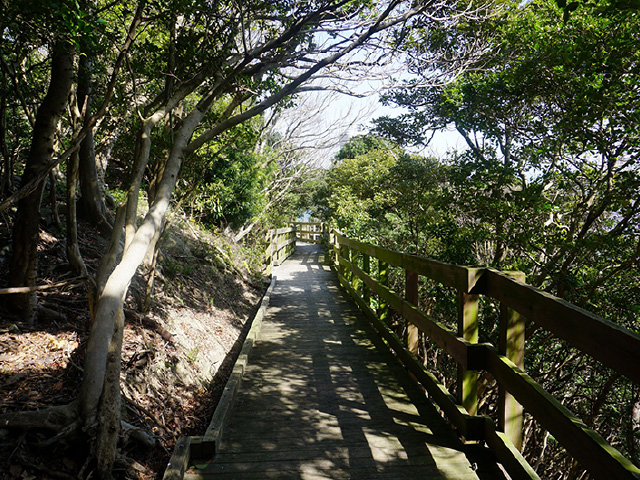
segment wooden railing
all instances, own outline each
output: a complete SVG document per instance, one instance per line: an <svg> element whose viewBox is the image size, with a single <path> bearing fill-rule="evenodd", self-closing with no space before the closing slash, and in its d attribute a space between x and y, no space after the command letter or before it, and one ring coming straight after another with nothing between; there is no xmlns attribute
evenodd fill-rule
<svg viewBox="0 0 640 480"><path fill-rule="evenodd" d="M285 260L296 250L296 227L286 227L284 228L269 230L267 234L268 245L265 252L265 273L270 276L272 267L280 265Z"/></svg>
<svg viewBox="0 0 640 480"><path fill-rule="evenodd" d="M290 225L296 228L297 239L305 242L314 243L323 243L326 239L326 224L319 222L290 222Z"/></svg>
<svg viewBox="0 0 640 480"><path fill-rule="evenodd" d="M512 478L539 479L520 453L522 442L523 408L565 448L595 479L640 479L640 470L524 372L524 323L526 318L633 381L640 384L640 336L600 317L525 284L523 274L519 272L504 273L488 268L467 267L443 263L422 257L400 253L347 238L336 231L330 233L331 259L341 282L399 358L423 386L431 397L465 439L483 441L490 447ZM418 308L418 284L421 276L457 290L458 307L457 332L435 320ZM456 396L452 395L416 357L419 331L454 359L458 366ZM499 345L478 344L478 306L479 294L500 301ZM498 426L488 417L478 415L478 371L489 372L499 384ZM386 322L389 317L389 308L403 316L408 326L406 344L395 335ZM389 265L404 269L406 278L405 295L401 296L389 288ZM372 258L378 261L377 268L371 269Z"/></svg>

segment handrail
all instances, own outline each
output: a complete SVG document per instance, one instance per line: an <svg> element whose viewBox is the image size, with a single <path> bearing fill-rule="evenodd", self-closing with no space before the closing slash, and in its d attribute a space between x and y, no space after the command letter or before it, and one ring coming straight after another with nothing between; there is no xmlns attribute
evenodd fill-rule
<svg viewBox="0 0 640 480"><path fill-rule="evenodd" d="M285 227L278 229L272 229L267 232L267 239L269 243L264 254L265 274L270 275L273 266L278 266L291 255L292 255L296 248L296 227Z"/></svg>
<svg viewBox="0 0 640 480"><path fill-rule="evenodd" d="M321 222L309 222L296 221L288 223L296 229L296 235L299 240L311 243L325 243L327 239L327 228L325 223Z"/></svg>
<svg viewBox="0 0 640 480"><path fill-rule="evenodd" d="M640 384L640 335L524 283L524 275L520 272L500 272L489 268L452 265L387 249L348 238L333 229L330 233L331 259L340 281L406 367L411 371L462 436L469 440L484 440L513 478L539 478L521 455L523 407L595 478L610 479L640 479L640 470L552 396L524 372L524 333L525 317L616 371ZM417 308L419 275L458 290L458 332L453 331ZM416 358L419 330L452 357L458 364L457 396L453 396ZM500 301L500 344L496 347L490 344L478 344L478 298L480 294ZM498 410L500 414L498 427L489 417L477 416L477 382L479 369L490 373L498 382L500 389ZM389 307L403 316L409 326L406 347L386 324ZM388 287L388 265L404 268L406 275L406 295L402 297ZM378 260L378 278L372 278L371 259ZM374 293L378 296L377 311L373 309L371 299Z"/></svg>

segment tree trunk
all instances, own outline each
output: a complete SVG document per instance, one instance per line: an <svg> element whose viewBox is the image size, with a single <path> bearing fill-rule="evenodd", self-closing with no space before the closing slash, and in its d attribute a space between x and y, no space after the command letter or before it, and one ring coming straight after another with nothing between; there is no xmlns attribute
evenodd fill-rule
<svg viewBox="0 0 640 480"><path fill-rule="evenodd" d="M77 151L71 157L68 163L67 170L67 197L66 220L67 242L66 250L69 263L75 274L76 275L87 275L87 270L78 246L77 212L76 203L77 199L76 191L78 175L79 161L79 156Z"/></svg>
<svg viewBox="0 0 640 480"><path fill-rule="evenodd" d="M53 170L49 172L49 203L51 211L51 217L57 229L61 228L60 218L59 217L57 205L56 184L56 176Z"/></svg>
<svg viewBox="0 0 640 480"><path fill-rule="evenodd" d="M151 133L154 127L162 118L161 114L157 113L149 118L144 120L138 136L134 157L134 161L131 173L131 178L127 194L126 205L125 234L125 250L130 245L136 232L137 218L138 197L142 180L149 158L151 146Z"/></svg>
<svg viewBox="0 0 640 480"><path fill-rule="evenodd" d="M124 311L122 303L116 314L115 329L109 348L107 359L107 365L98 417L98 426L94 454L96 459L99 478L106 479L110 478L112 466L116 458L119 433L121 428L121 393L120 386L121 352L123 339L124 321Z"/></svg>
<svg viewBox="0 0 640 480"><path fill-rule="evenodd" d="M112 229L112 221L106 207L98 173L98 168L96 158L93 130L91 128L82 142L79 151L79 178L81 195L78 206L82 215L105 236L110 236ZM86 55L81 55L79 63L78 88L77 92L78 108L84 112L85 125L91 115L91 59Z"/></svg>
<svg viewBox="0 0 640 480"><path fill-rule="evenodd" d="M7 143L7 138L6 117L7 113L6 102L6 96L3 94L0 100L0 150L3 159L2 166L2 176L0 182L0 196L9 195L12 188L13 170L12 160ZM3 73L3 83L5 80L4 71Z"/></svg>
<svg viewBox="0 0 640 480"><path fill-rule="evenodd" d="M116 395L112 385L119 377L120 362L111 360L115 356L120 357L119 341L119 313L123 307L124 300L132 279L143 260L155 235L162 227L187 144L193 132L208 110L204 108L192 113L184 122L182 127L176 136L176 141L168 157L164 175L158 186L156 197L141 225L135 232L126 246L120 262L108 277L98 299L96 313L87 346L83 379L79 397L81 423L86 430L99 425L99 436L94 447L97 455L101 455L99 462L105 463L99 468L106 469L110 450L104 445L113 445L111 438L120 426L119 410L114 412L109 401L104 401L105 395L108 400ZM115 230L113 235L119 234Z"/></svg>
<svg viewBox="0 0 640 480"><path fill-rule="evenodd" d="M45 171L52 158L55 132L58 122L66 107L73 77L75 45L60 40L53 48L50 85L37 113L30 150L21 182L22 186ZM13 233L13 254L10 265L10 287L25 286L35 286L37 278L37 248L39 236L40 205L45 182L41 182L35 191L18 202L16 218ZM29 323L34 323L37 307L36 292L28 294L13 295L12 304Z"/></svg>

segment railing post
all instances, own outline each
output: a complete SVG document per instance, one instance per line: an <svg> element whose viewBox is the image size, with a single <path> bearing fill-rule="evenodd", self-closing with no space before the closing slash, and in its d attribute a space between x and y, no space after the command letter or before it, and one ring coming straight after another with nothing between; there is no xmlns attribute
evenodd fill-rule
<svg viewBox="0 0 640 480"><path fill-rule="evenodd" d="M294 225L292 228L293 228L292 237L293 242L292 247L292 253L296 251L297 247L297 226Z"/></svg>
<svg viewBox="0 0 640 480"><path fill-rule="evenodd" d="M515 311L501 304L500 309L499 338L498 350L522 370L524 367L525 341L525 318ZM522 450L523 436L523 408L504 388L500 386L498 401L498 426L518 450ZM522 272L506 272L515 279L524 282L526 275Z"/></svg>
<svg viewBox="0 0 640 480"><path fill-rule="evenodd" d="M387 263L379 259L378 260L378 283L388 288L389 282L389 267ZM386 300L379 295L378 298L378 310L377 312L379 319L385 323L388 321L389 311L388 305Z"/></svg>
<svg viewBox="0 0 640 480"><path fill-rule="evenodd" d="M405 291L405 297L407 301L416 306L418 306L419 301L418 284L418 274L409 270L405 270L406 274ZM419 344L419 331L417 326L406 320L407 324L407 349L414 355L418 356Z"/></svg>
<svg viewBox="0 0 640 480"><path fill-rule="evenodd" d="M274 253L275 255L274 248L274 234L273 230L270 230L270 243L269 264L269 274L271 274L273 269L274 263Z"/></svg>
<svg viewBox="0 0 640 480"><path fill-rule="evenodd" d="M361 281L358 275L351 269L351 284L353 288L356 292L359 291L359 288ZM355 266L358 266L358 260L359 252L355 249L350 249L350 263Z"/></svg>
<svg viewBox="0 0 640 480"><path fill-rule="evenodd" d="M350 257L349 248L347 245L341 244L339 249L340 253L340 257L341 257L345 260L350 260ZM348 281L349 281L349 277L347 271L347 266L342 266L339 262L339 270L344 278Z"/></svg>
<svg viewBox="0 0 640 480"><path fill-rule="evenodd" d="M478 296L459 291L458 294L458 335L462 337L467 341L471 343L478 343ZM457 394L457 399L465 408L469 414L476 415L478 403L477 386L478 375L477 371L467 370L466 365L458 365Z"/></svg>
<svg viewBox="0 0 640 480"><path fill-rule="evenodd" d="M370 307L371 291L369 286L363 280L363 297L366 304ZM370 264L370 256L366 254L363 254L363 272L370 276L371 271Z"/></svg>

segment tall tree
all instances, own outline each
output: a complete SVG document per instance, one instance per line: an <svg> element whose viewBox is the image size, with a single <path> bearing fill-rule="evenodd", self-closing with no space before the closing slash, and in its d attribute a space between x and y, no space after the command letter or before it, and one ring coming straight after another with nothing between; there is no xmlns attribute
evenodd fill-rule
<svg viewBox="0 0 640 480"><path fill-rule="evenodd" d="M99 475L107 479L115 455L120 424L119 395L119 375L123 325L123 303L132 279L149 250L153 248L161 231L184 160L227 131L248 120L292 95L307 82L324 72L329 65L339 69L341 59L365 46L379 41L390 28L406 25L428 8L428 3L393 0L378 7L365 1L271 2L238 2L176 1L165 4L139 4L138 12L144 7L148 24L137 40L136 49L129 60L131 83L126 90L140 123L137 144L131 164L131 177L125 206L125 247L121 255L106 256L98 275L98 300L86 352L83 381L77 401L70 405L50 410L5 416L1 420L5 427L14 428L47 425L53 432L89 436ZM152 158L155 179L149 209L139 224L138 219L138 194ZM115 228L111 244L117 248L122 230ZM348 68L356 68L359 62L349 58ZM170 141L162 143L166 131Z"/></svg>
<svg viewBox="0 0 640 480"><path fill-rule="evenodd" d="M73 79L75 46L67 37L55 40L52 50L51 73L48 90L38 110L33 131L31 146L21 181L23 185L36 178L46 170L52 159L57 124L65 110ZM44 183L40 183L34 192L19 201L13 233L13 252L10 268L10 287L36 286L37 278L37 249L39 233L40 206ZM33 324L37 311L36 292L18 294L13 297L14 304L18 307L24 318Z"/></svg>

